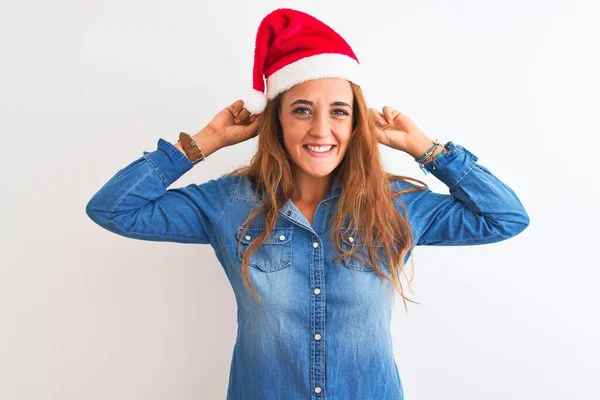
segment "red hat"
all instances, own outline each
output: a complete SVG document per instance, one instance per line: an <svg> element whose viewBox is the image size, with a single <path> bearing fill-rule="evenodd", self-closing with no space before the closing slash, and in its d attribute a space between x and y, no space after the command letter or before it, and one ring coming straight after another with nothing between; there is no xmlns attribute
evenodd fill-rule
<svg viewBox="0 0 600 400"><path fill-rule="evenodd" d="M309 80L330 77L346 79L358 85L362 82L362 72L358 59L346 41L329 26L312 16L303 12L286 8L281 8L273 11L261 20L256 36L253 74L253 88L244 101L245 108L253 114L259 114L264 110L268 101L297 84ZM265 92L265 77L267 91Z"/></svg>

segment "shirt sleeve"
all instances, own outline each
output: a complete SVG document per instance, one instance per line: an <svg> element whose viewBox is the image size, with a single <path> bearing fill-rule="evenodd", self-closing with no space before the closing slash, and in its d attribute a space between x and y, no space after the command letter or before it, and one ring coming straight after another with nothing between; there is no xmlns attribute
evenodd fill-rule
<svg viewBox="0 0 600 400"><path fill-rule="evenodd" d="M478 163L478 157L463 147L450 141L444 146L448 151L424 166L429 172L448 186L450 194L436 193L427 188L399 195L396 199L405 205L416 245L458 246L463 245L479 245L502 241L514 236L523 231L529 224L529 217L523 205L513 190L493 174L489 169ZM403 180L395 182L395 190L422 187L415 184ZM399 209L404 213L404 209L400 205Z"/></svg>
<svg viewBox="0 0 600 400"><path fill-rule="evenodd" d="M231 192L231 178L226 176L208 181L202 184L192 184L179 188L166 189L186 172L190 170L194 165L184 154L171 143L160 138L155 151L150 152L144 151L142 156L117 172L89 201L86 207L86 214L100 226L119 235L140 240L206 244L213 243L213 226L223 212Z"/></svg>

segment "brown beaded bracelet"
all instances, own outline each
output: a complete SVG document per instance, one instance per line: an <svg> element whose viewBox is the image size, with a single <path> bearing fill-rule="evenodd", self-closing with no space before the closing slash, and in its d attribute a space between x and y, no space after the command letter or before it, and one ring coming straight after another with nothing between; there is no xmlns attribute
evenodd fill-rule
<svg viewBox="0 0 600 400"><path fill-rule="evenodd" d="M424 166L429 163L433 161L437 158L442 156L442 154L447 153L447 149L436 139L433 146L422 156L418 159L420 167L424 172L427 176L428 172ZM439 146L443 149L434 156L435 151ZM435 171L435 164L433 164L433 168Z"/></svg>

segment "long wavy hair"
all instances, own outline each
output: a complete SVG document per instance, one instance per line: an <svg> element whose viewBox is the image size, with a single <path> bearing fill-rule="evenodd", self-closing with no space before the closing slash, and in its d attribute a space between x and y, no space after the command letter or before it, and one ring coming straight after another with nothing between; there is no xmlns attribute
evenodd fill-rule
<svg viewBox="0 0 600 400"><path fill-rule="evenodd" d="M410 289L411 278L406 275L403 260L413 246L414 240L408 219L406 207L398 197L400 194L422 190L428 187L425 183L414 178L388 173L384 169L378 146L375 123L369 116L369 110L360 87L351 82L353 96L353 126L347 150L341 162L332 173L339 177L342 188L338 205L330 227L330 234L340 254L334 259L334 263L341 257L351 257L369 263L378 276L389 281L403 298L404 309L408 312L406 300L420 304L407 298L404 293L400 273L406 277ZM262 303L249 278L249 260L269 235L276 222L280 208L294 195L293 162L284 145L282 128L278 116L281 99L281 94L268 102L258 127L258 148L248 164L223 175L246 175L262 195L262 201L245 221L238 245L238 250L242 239L253 220L263 213L266 221L264 231L249 244L243 253L241 270L244 283L258 301ZM356 254L356 245L348 251L341 246L339 231L344 228L348 229L367 252L368 261ZM391 182L399 180L420 183L403 190L395 191L391 190ZM390 273L384 273L376 264L381 261L394 268L389 268ZM406 215L406 219L397 209L396 204L400 204ZM377 246L385 249L385 260L380 260L382 253ZM412 253L410 259L414 270Z"/></svg>

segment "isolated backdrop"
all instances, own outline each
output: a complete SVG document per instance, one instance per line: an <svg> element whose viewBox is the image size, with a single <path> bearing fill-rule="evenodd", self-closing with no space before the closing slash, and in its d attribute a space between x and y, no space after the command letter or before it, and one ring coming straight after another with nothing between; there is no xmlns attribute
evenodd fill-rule
<svg viewBox="0 0 600 400"><path fill-rule="evenodd" d="M414 299L423 304L410 306L408 315L397 300L392 328L396 358L407 400L600 399L597 383L600 354L598 319L598 183L597 163L599 63L597 56L598 12L595 1L490 0L329 2L321 1L69 1L9 0L0 2L0 96L2 248L0 262L0 399L177 400L224 399L237 326L235 300L225 275L210 246L135 241L98 228L85 214L86 202L112 175L146 151L154 150L159 137L175 142L180 131L196 132L217 112L250 90L255 31L261 18L276 7L288 6L309 12L338 30L351 44L371 79L367 92L371 107L391 106L408 115L433 138L459 143L478 156L480 162L513 188L529 212L531 224L524 233L508 241L479 247L418 247L415 252ZM256 148L256 139L221 150L183 176L173 187L215 178L249 160ZM409 155L380 145L388 170L424 180L434 191L449 192L433 175L425 176Z"/></svg>

